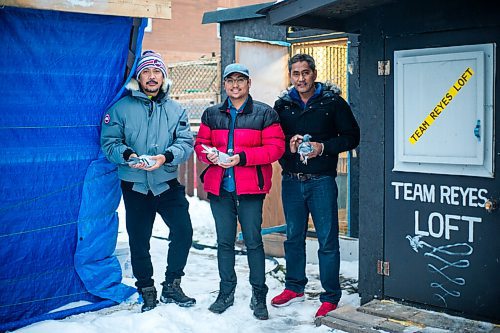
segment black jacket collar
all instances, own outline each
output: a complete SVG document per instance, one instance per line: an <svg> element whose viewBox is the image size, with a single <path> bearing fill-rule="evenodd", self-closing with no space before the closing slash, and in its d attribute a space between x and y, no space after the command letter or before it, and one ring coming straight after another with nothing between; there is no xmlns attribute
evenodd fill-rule
<svg viewBox="0 0 500 333"><path fill-rule="evenodd" d="M245 106L242 112L240 113L248 114L252 113L253 109L253 100L251 96L249 95ZM226 99L219 109L222 112L227 112L228 108L229 110L229 105L228 101L229 97L226 98Z"/></svg>

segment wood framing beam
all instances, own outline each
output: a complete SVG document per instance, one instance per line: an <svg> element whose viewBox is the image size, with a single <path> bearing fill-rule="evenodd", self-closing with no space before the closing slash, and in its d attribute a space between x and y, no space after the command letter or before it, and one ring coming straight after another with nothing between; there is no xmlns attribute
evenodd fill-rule
<svg viewBox="0 0 500 333"><path fill-rule="evenodd" d="M296 18L322 9L322 8L332 4L338 0L296 0L294 1L286 1L278 4L276 8L272 9L268 12L268 16L272 25L291 25L287 23Z"/></svg>
<svg viewBox="0 0 500 333"><path fill-rule="evenodd" d="M333 31L337 31L344 32L342 28L342 20L338 20L330 19L323 17L316 16L310 15L304 15L288 21L287 20L287 24L291 26L295 26L302 27L320 29L325 29Z"/></svg>
<svg viewBox="0 0 500 333"><path fill-rule="evenodd" d="M163 0L0 0L0 6L7 6L62 11L106 15L122 16L129 17L143 17L148 18L171 19L171 1Z"/></svg>

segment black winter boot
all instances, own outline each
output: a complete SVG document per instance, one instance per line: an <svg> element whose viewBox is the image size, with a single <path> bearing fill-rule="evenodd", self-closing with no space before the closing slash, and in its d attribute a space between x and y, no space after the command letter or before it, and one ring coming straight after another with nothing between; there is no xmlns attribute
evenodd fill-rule
<svg viewBox="0 0 500 333"><path fill-rule="evenodd" d="M266 298L268 289L266 285L264 288L258 288L252 287L252 296L250 304L250 308L253 310L253 314L257 319L262 320L268 320L269 316L266 304Z"/></svg>
<svg viewBox="0 0 500 333"><path fill-rule="evenodd" d="M181 279L176 279L171 283L163 282L162 285L163 285L162 294L159 300L164 303L175 303L182 307L188 307L193 306L197 301L193 298L189 297L185 295L181 287L180 288Z"/></svg>
<svg viewBox="0 0 500 333"><path fill-rule="evenodd" d="M210 305L209 310L214 313L220 314L227 310L228 308L234 304L234 288L231 292L227 293L220 291L216 300L213 304Z"/></svg>
<svg viewBox="0 0 500 333"><path fill-rule="evenodd" d="M145 312L151 310L155 308L158 302L157 299L157 292L155 287L153 286L149 287L141 288L140 291L139 291L143 299L143 304L141 308L141 312Z"/></svg>

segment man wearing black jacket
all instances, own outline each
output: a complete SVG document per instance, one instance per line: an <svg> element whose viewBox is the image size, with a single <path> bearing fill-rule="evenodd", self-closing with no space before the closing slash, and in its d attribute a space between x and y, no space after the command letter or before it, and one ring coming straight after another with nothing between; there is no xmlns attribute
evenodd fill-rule
<svg viewBox="0 0 500 333"><path fill-rule="evenodd" d="M355 148L359 144L360 130L349 106L340 95L340 90L336 87L315 82L317 75L314 59L306 54L298 54L289 59L289 72L293 87L283 93L275 103L274 109L278 112L287 144L285 155L279 161L282 168L282 198L287 228L287 239L284 244L286 264L285 290L270 301L273 306L280 307L304 300L304 288L308 281L305 272L306 261L305 242L308 225L308 218L311 213L319 244L318 252L321 284L324 289L320 296L321 305L315 317L321 317L336 309L341 296L339 277L340 256L338 236L337 187L335 180L338 154ZM304 137L307 133L311 137L307 147Z"/></svg>

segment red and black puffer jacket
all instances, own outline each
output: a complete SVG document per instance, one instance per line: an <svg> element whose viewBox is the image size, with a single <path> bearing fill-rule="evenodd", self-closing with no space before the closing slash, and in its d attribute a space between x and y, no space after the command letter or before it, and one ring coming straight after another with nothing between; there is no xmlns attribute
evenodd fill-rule
<svg viewBox="0 0 500 333"><path fill-rule="evenodd" d="M271 187L272 169L272 163L280 159L285 150L284 134L279 123L279 117L275 110L265 103L255 101L249 96L243 111L238 113L236 117L234 132L234 154L240 154L240 163L234 167L234 171L237 194L258 194L269 193ZM219 195L225 169L208 161L201 145L204 144L211 147L215 147L222 152L227 152L231 119L227 100L223 103L207 108L202 116L201 123L194 148L199 159L203 162L209 164L200 177L203 183L206 192Z"/></svg>

